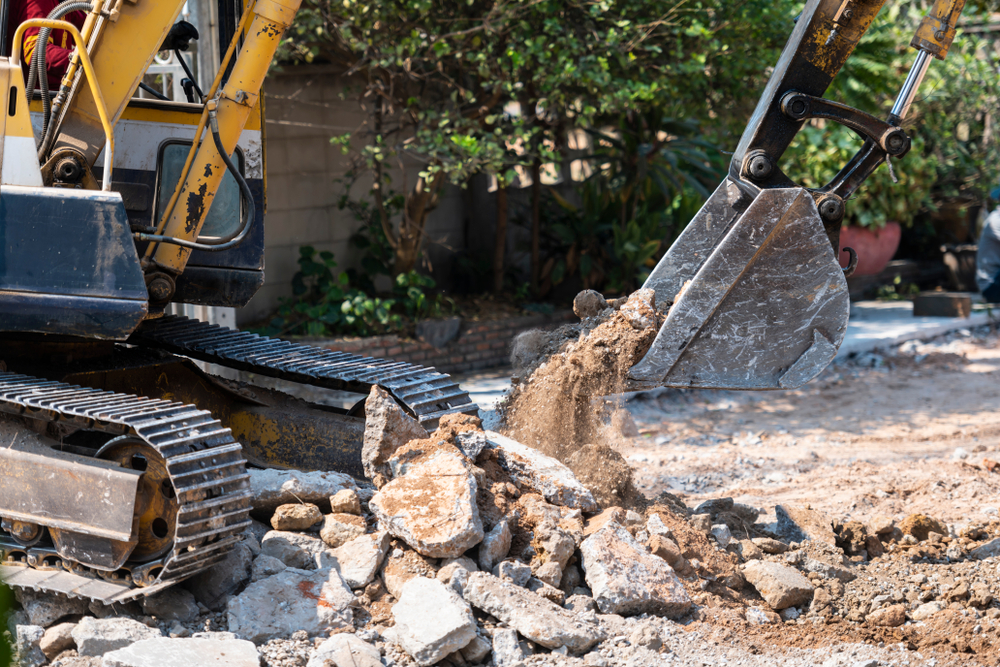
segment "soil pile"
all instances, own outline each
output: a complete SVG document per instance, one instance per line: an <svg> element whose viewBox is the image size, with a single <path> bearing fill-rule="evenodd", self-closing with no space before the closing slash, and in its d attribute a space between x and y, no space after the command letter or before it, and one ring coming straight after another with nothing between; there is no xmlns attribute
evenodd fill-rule
<svg viewBox="0 0 1000 667"><path fill-rule="evenodd" d="M627 507L642 503L642 497L633 486L631 469L617 450L622 437L620 430L608 426L615 403L604 398L624 392L628 371L649 350L662 322L662 316L657 312L653 290L639 290L622 303L611 304L580 323L549 332L532 331L522 334L515 342L511 357L518 373L527 373L514 387L501 409L505 433L516 440L533 447L565 463L603 506L617 505Z"/></svg>

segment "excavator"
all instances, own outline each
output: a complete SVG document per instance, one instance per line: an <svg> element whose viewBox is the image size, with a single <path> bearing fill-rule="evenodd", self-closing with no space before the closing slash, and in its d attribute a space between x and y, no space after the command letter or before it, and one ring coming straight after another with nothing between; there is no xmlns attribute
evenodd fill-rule
<svg viewBox="0 0 1000 667"><path fill-rule="evenodd" d="M183 47L194 35L176 22L184 0L67 0L45 18L7 26L11 0L0 2L0 34L12 35L0 53L0 382L0 578L9 585L115 604L149 595L197 574L224 559L248 526L251 492L247 466L343 471L361 477L360 448L365 425L363 400L347 411L301 401L275 390L226 379L225 369L314 387L365 394L379 385L430 430L447 413L476 413L477 407L451 378L426 367L341 353L225 328L168 314L170 303L242 307L263 283L265 172L263 81L283 34L293 22L301 0L219 0L220 68L204 91L192 80L184 84L188 101L139 98L143 77L159 50ZM944 58L955 36L962 0L937 0L912 39L916 60L886 121L822 97L886 0L808 0L732 159L728 175L646 280L667 316L651 348L629 373L634 386L791 389L811 380L832 360L845 334L849 310L846 276L857 262L854 251L846 271L838 262L839 231L846 201L881 163L903 158L911 144L902 124L932 58ZM814 118L842 123L863 140L859 151L825 188L804 189L782 173L778 162L804 123ZM47 87L44 48L22 63L24 30L35 27L43 45L50 30L66 30L76 48L57 90ZM82 30L63 19L70 10L87 12Z"/></svg>

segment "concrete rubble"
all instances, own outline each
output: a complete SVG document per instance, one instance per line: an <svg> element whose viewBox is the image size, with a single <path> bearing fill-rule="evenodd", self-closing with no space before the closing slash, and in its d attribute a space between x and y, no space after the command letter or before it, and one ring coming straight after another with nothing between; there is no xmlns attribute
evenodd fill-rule
<svg viewBox="0 0 1000 667"><path fill-rule="evenodd" d="M848 624L876 633L905 632L915 624L943 623L962 614L982 624L992 617L1000 593L993 581L1000 542L990 531L945 525L927 516L838 522L811 507L783 505L758 509L721 496L689 507L669 493L652 501L603 506L562 462L483 427L474 416L448 415L431 435L379 389L369 396L364 459L367 481L329 472L251 471L254 522L226 560L178 586L114 607L41 593L18 591L19 609L7 616L8 637L23 665L63 667L251 667L398 667L441 665L445 667L618 667L665 664L682 655L699 665L708 619L721 619L738 633L781 632L788 626ZM938 581L916 574L903 585L882 590L866 580L860 565L918 553L982 566L984 574L959 581ZM630 315L640 325L652 315L640 303Z"/></svg>

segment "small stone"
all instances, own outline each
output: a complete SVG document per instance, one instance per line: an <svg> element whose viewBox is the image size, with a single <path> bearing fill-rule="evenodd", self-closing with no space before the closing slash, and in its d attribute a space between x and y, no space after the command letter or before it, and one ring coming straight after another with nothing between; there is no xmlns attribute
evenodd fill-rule
<svg viewBox="0 0 1000 667"><path fill-rule="evenodd" d="M604 658L598 650L594 650L584 656L584 664L588 667L607 667L608 663L606 658Z"/></svg>
<svg viewBox="0 0 1000 667"><path fill-rule="evenodd" d="M399 449L411 441L425 439L430 436L417 420L405 413L389 392L374 384L365 404L365 430L362 451L362 461L366 477L372 479L378 474L390 479L392 474L387 462Z"/></svg>
<svg viewBox="0 0 1000 667"><path fill-rule="evenodd" d="M84 617L70 633L77 647L77 651L80 656L100 656L115 650L123 648L142 640L157 638L162 636L160 631L129 618L113 618L97 619L90 617Z"/></svg>
<svg viewBox="0 0 1000 667"><path fill-rule="evenodd" d="M510 548L512 536L507 519L501 519L484 537L479 547L479 568L484 571L492 571L493 567L507 556Z"/></svg>
<svg viewBox="0 0 1000 667"><path fill-rule="evenodd" d="M919 541L926 541L931 533L937 533L941 535L948 535L948 531L947 527L943 522L923 514L914 514L907 517L900 523L899 527L904 535L910 535Z"/></svg>
<svg viewBox="0 0 1000 667"><path fill-rule="evenodd" d="M788 545L783 542L769 538L754 538L750 541L756 546L760 548L764 553L773 555L778 554L782 554L788 551Z"/></svg>
<svg viewBox="0 0 1000 667"><path fill-rule="evenodd" d="M795 607L788 607L790 608L782 609L779 613L779 617L784 621L797 620L800 616L800 611Z"/></svg>
<svg viewBox="0 0 1000 667"><path fill-rule="evenodd" d="M287 531L299 531L307 529L323 520L323 515L317 506L309 503L279 505L270 521L272 528L276 530Z"/></svg>
<svg viewBox="0 0 1000 667"><path fill-rule="evenodd" d="M623 526L610 524L585 540L580 547L585 578L602 613L628 615L646 613L655 613L675 618L687 612L692 604L682 583L669 565L662 559L646 552Z"/></svg>
<svg viewBox="0 0 1000 667"><path fill-rule="evenodd" d="M478 430L473 430L469 431L465 431L455 434L455 443L458 448L471 462L475 462L483 450L487 448L489 444L485 432Z"/></svg>
<svg viewBox="0 0 1000 667"><path fill-rule="evenodd" d="M818 559L806 558L802 563L802 569L808 572L814 572L821 575L824 579L836 579L843 583L849 583L855 579L856 575L848 569L825 562Z"/></svg>
<svg viewBox="0 0 1000 667"><path fill-rule="evenodd" d="M392 607L397 639L406 652L421 666L432 665L469 644L476 635L476 621L468 604L451 588L435 580L417 576L405 584L399 602Z"/></svg>
<svg viewBox="0 0 1000 667"><path fill-rule="evenodd" d="M286 569L287 566L281 560L261 553L253 562L250 582L255 582L278 573Z"/></svg>
<svg viewBox="0 0 1000 667"><path fill-rule="evenodd" d="M968 555L971 559L984 560L988 558L996 557L1000 556L1000 538L995 539L976 548L971 550Z"/></svg>
<svg viewBox="0 0 1000 667"><path fill-rule="evenodd" d="M346 514L361 515L362 512L360 499L357 494L353 489L343 489L330 497L331 513L336 514Z"/></svg>
<svg viewBox="0 0 1000 667"><path fill-rule="evenodd" d="M647 288L641 288L629 295L625 304L621 306L619 311L633 328L640 331L656 327L658 322L657 314L655 306L655 293L653 289Z"/></svg>
<svg viewBox="0 0 1000 667"><path fill-rule="evenodd" d="M352 628L353 615L351 607L355 602L355 597L335 569L308 571L289 568L279 573L251 584L239 595L230 600L228 606L228 630L259 645L272 639L289 637L294 632L301 630L312 636L326 634L331 630Z"/></svg>
<svg viewBox="0 0 1000 667"><path fill-rule="evenodd" d="M64 622L52 626L45 631L39 642L39 648L47 659L51 660L64 651L75 647L75 642L72 636L72 631L76 626L77 622Z"/></svg>
<svg viewBox="0 0 1000 667"><path fill-rule="evenodd" d="M479 609L493 615L526 638L549 649L565 646L576 654L585 651L603 639L604 635L596 621L571 613L555 604L525 589L486 573L478 572L470 574L464 593L465 599ZM503 654L511 651L506 645L499 651L497 645L497 630L494 634L494 659L504 659Z"/></svg>
<svg viewBox="0 0 1000 667"><path fill-rule="evenodd" d="M946 603L939 601L932 601L919 605L910 615L913 621L923 621L938 613L946 608Z"/></svg>
<svg viewBox="0 0 1000 667"><path fill-rule="evenodd" d="M173 587L155 595L143 597L140 602L144 613L164 621L178 621L186 623L198 618L200 612L194 595L187 590L177 587Z"/></svg>
<svg viewBox="0 0 1000 667"><path fill-rule="evenodd" d="M696 514L691 517L690 522L691 527L695 530L702 533L708 534L712 528L711 515L709 514Z"/></svg>
<svg viewBox="0 0 1000 667"><path fill-rule="evenodd" d="M153 638L140 641L106 654L101 663L103 667L257 667L260 662L256 647L249 641L233 639L225 640L197 638Z"/></svg>
<svg viewBox="0 0 1000 667"><path fill-rule="evenodd" d="M538 567L535 572L535 577L539 580L552 587L558 588L561 582L562 574L562 570L558 563L553 561L550 561Z"/></svg>
<svg viewBox="0 0 1000 667"><path fill-rule="evenodd" d="M632 646L642 647L654 651L658 651L663 645L662 639L659 633L652 627L646 625L638 628L629 636L629 641Z"/></svg>
<svg viewBox="0 0 1000 667"><path fill-rule="evenodd" d="M351 589L363 588L374 580L376 574L383 563L390 544L389 534L383 530L375 533L361 535L333 550L332 555L336 559L341 577Z"/></svg>
<svg viewBox="0 0 1000 667"><path fill-rule="evenodd" d="M905 605L897 604L875 610L867 615L866 621L869 625L879 627L898 627L904 624L906 619L906 610Z"/></svg>
<svg viewBox="0 0 1000 667"><path fill-rule="evenodd" d="M696 506L692 513L697 515L700 514L709 514L712 518L723 512L731 512L735 504L733 498L729 497L719 498L706 500Z"/></svg>
<svg viewBox="0 0 1000 667"><path fill-rule="evenodd" d="M873 535L888 535L892 533L895 527L895 521L890 517L880 515L872 519L869 526Z"/></svg>
<svg viewBox="0 0 1000 667"><path fill-rule="evenodd" d="M340 513L323 516L323 525L320 531L320 538L329 548L337 548L352 540L365 534L367 526L364 518L353 514Z"/></svg>
<svg viewBox="0 0 1000 667"><path fill-rule="evenodd" d="M782 609L807 603L812 597L814 586L801 574L793 568L781 564L764 561L752 561L743 566L743 573L747 580L761 595L773 609Z"/></svg>
<svg viewBox="0 0 1000 667"><path fill-rule="evenodd" d="M494 631L492 638L492 647L493 659L495 667L514 667L519 664L525 657L524 653L521 648L516 631L511 629L499 628Z"/></svg>
<svg viewBox="0 0 1000 667"><path fill-rule="evenodd" d="M691 570L690 564L683 555L678 545L671 539L655 535L650 538L649 545L651 553L663 559L672 568L679 573L686 576Z"/></svg>
<svg viewBox="0 0 1000 667"><path fill-rule="evenodd" d="M574 613L589 612L593 612L597 610L596 603L592 597L584 595L570 595L565 601L563 605L564 608Z"/></svg>
<svg viewBox="0 0 1000 667"><path fill-rule="evenodd" d="M581 319L585 319L596 316L601 312L608 307L608 303L601 294L593 290L588 289L578 293L574 299L573 304L573 308L574 314Z"/></svg>
<svg viewBox="0 0 1000 667"><path fill-rule="evenodd" d="M561 606L564 604L566 596L564 592L559 589L540 579L533 577L529 579L526 588L536 594Z"/></svg>
<svg viewBox="0 0 1000 667"><path fill-rule="evenodd" d="M772 611L761 607L748 607L745 612L745 618L748 623L752 625L760 625L777 624L781 622L779 615Z"/></svg>
<svg viewBox="0 0 1000 667"><path fill-rule="evenodd" d="M482 663L492 650L491 643L482 637L477 635L468 645L461 650L462 657L470 664L477 664Z"/></svg>
<svg viewBox="0 0 1000 667"><path fill-rule="evenodd" d="M774 507L777 520L777 528L775 532L783 541L792 542L817 541L836 547L836 535L832 528L832 522L828 516L819 511L808 508L784 505L778 505Z"/></svg>
<svg viewBox="0 0 1000 667"><path fill-rule="evenodd" d="M506 560L499 563L494 570L493 574L501 579L510 581L517 586L522 587L526 586L531 576L531 568L525 564L515 561Z"/></svg>
<svg viewBox="0 0 1000 667"><path fill-rule="evenodd" d="M724 524L716 524L711 527L711 533L720 547L724 549L729 545L732 540L732 534L728 526Z"/></svg>
<svg viewBox="0 0 1000 667"><path fill-rule="evenodd" d="M339 633L320 643L305 667L382 667L381 655L378 648L364 641L354 634L350 633Z"/></svg>
<svg viewBox="0 0 1000 667"><path fill-rule="evenodd" d="M17 663L19 667L40 667L46 663L47 659L40 647L40 642L44 635L45 629L37 625L15 625L15 647L17 655Z"/></svg>
<svg viewBox="0 0 1000 667"><path fill-rule="evenodd" d="M755 560L759 560L763 558L764 553L752 540L747 539L737 541L738 548L738 552L745 561Z"/></svg>
<svg viewBox="0 0 1000 667"><path fill-rule="evenodd" d="M654 513L650 515L645 524L646 531L651 535L658 535L663 537L672 538L673 536L672 532L664 523L660 516Z"/></svg>

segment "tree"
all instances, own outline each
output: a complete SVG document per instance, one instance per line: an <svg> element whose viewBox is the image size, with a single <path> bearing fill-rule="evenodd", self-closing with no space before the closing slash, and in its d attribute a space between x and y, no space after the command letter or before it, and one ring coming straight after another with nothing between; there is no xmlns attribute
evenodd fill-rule
<svg viewBox="0 0 1000 667"><path fill-rule="evenodd" d="M514 179L514 167L558 162L568 130L614 124L620 115L659 107L672 116L711 120L713 138L733 143L752 106L746 88L763 86L765 67L773 63L791 28L796 3L757 0L468 0L464 2L307 0L282 46L285 62L338 62L360 83L354 93L370 119L361 131L337 138L373 180L372 195L387 238L395 250L394 272L412 270L419 258L426 220L446 182L462 184L479 171L495 174L502 189ZM405 206L395 221L386 208L387 165L401 164L404 157L422 165L415 183L403 183Z"/></svg>

